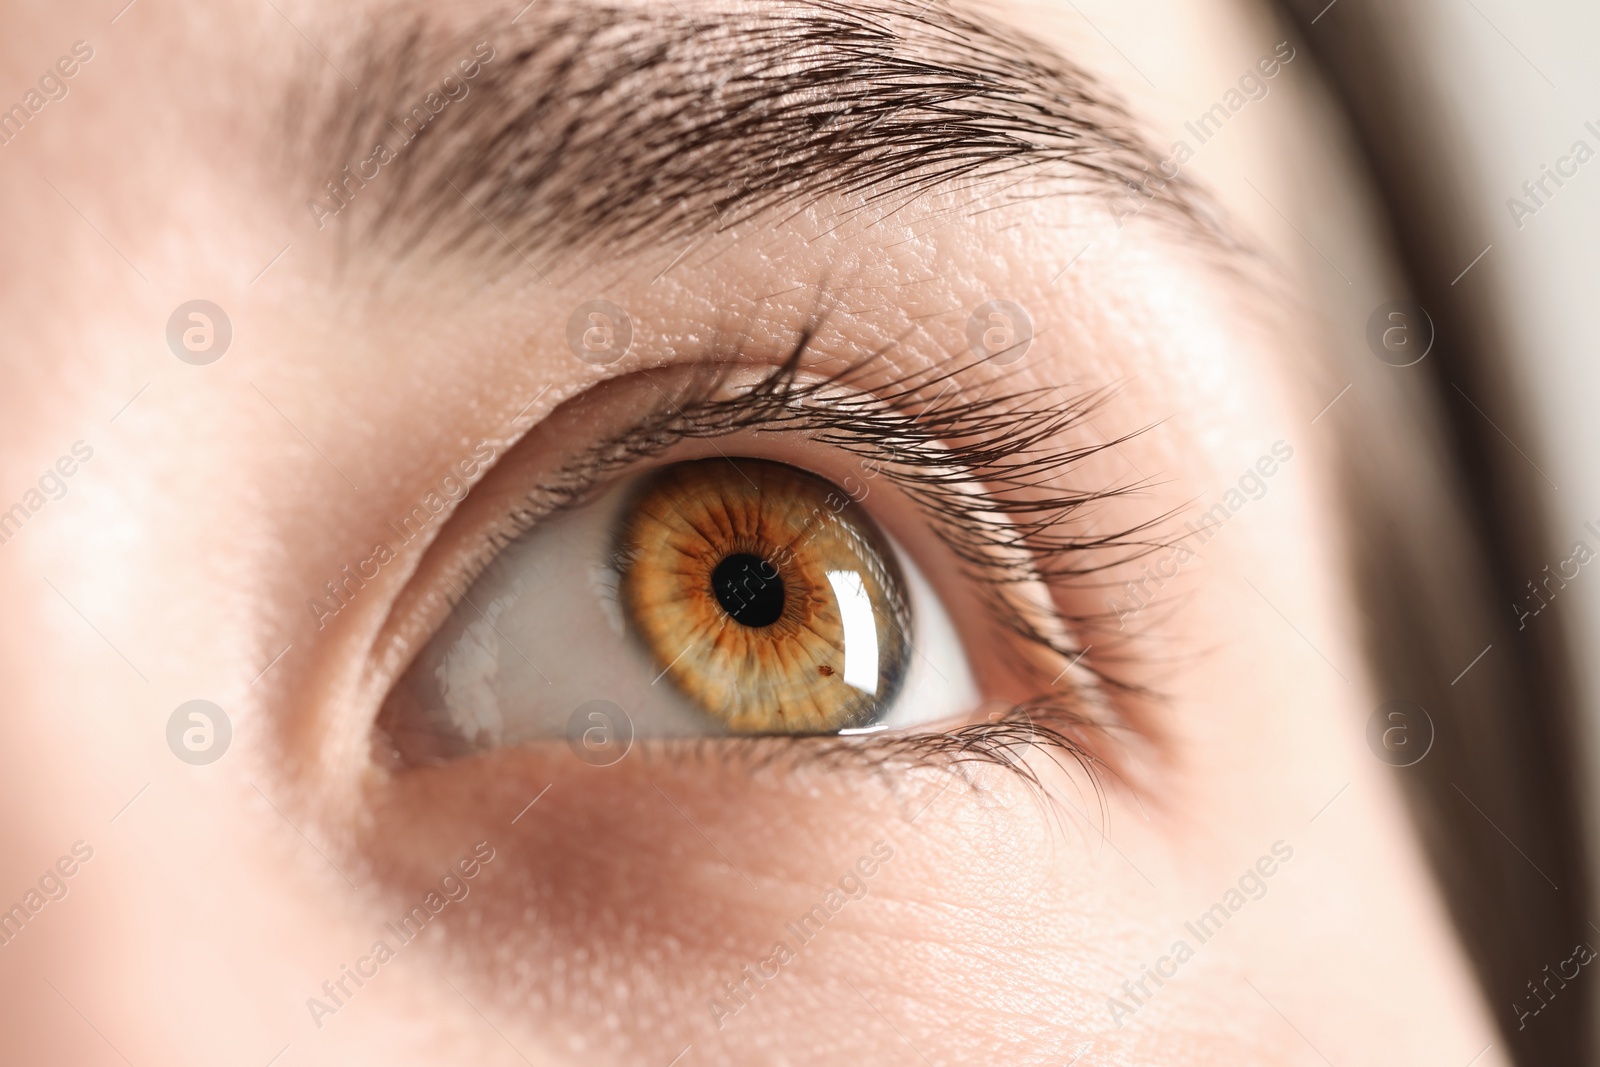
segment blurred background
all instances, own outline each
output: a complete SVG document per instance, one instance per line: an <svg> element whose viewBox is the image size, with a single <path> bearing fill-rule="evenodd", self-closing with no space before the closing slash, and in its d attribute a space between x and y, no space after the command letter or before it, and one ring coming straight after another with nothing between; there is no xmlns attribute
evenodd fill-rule
<svg viewBox="0 0 1600 1067"><path fill-rule="evenodd" d="M1600 159L1575 150L1579 141L1600 154L1600 4L1578 0L1409 0L1403 3L1356 0L1289 0L1287 5L1352 113L1384 194L1419 300L1440 319L1441 334L1456 341L1436 372L1463 389L1441 388L1458 438L1472 439L1468 464L1481 487L1486 520L1508 563L1499 579L1514 619L1518 600L1535 605L1525 584L1572 555L1576 541L1600 546L1600 351ZM1600 568L1585 567L1540 611L1558 616L1549 633L1565 641L1572 670L1591 869L1600 842ZM1591 1033L1599 1016L1595 986L1587 988ZM1520 512L1542 507L1544 527L1526 524Z"/></svg>

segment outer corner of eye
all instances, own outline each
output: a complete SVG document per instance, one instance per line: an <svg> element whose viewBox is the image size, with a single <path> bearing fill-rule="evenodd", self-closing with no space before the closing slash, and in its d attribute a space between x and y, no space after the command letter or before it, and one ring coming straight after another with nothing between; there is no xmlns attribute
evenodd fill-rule
<svg viewBox="0 0 1600 1067"><path fill-rule="evenodd" d="M502 548L427 642L389 694L378 722L400 764L432 763L502 747L587 738L588 714L622 715L639 738L692 738L764 735L847 735L913 728L962 717L978 704L977 688L957 627L922 571L849 494L818 475L772 460L723 457L672 462L623 479L580 505L552 514Z"/></svg>

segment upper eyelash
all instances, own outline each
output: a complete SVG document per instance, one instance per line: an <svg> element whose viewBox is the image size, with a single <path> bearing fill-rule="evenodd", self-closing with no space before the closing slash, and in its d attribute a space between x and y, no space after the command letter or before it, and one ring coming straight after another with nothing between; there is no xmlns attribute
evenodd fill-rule
<svg viewBox="0 0 1600 1067"><path fill-rule="evenodd" d="M1038 581L1048 587L1090 576L1164 547L1154 530L1171 515L1165 513L1115 533L1084 533L1070 519L1085 505L1142 491L1144 482L1072 491L1049 483L1049 478L1137 435L1142 430L1095 444L1066 448L1049 444L1095 411L1110 394L1104 388L1053 403L1060 388L1036 388L977 398L962 397L951 387L977 364L967 363L901 375L868 391L855 388L882 352L874 353L831 375L806 381L799 372L817 332L803 329L786 358L754 386L727 396L724 387L736 363L699 364L688 381L624 431L587 449L546 482L536 485L496 541L495 550L558 510L581 501L604 476L659 455L682 441L722 437L741 432L809 432L814 440L876 465L921 512L964 569L987 590L995 618L1020 638L1071 661L1085 651L1048 632L1034 612L1009 594L1009 587ZM1108 615L1094 612L1063 618L1081 632L1097 628ZM1103 683L1130 688L1102 670L1085 664Z"/></svg>

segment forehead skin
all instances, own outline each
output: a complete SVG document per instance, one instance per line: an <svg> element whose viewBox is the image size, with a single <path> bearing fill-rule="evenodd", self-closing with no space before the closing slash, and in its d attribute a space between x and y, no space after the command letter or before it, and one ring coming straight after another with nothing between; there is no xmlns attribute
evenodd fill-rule
<svg viewBox="0 0 1600 1067"><path fill-rule="evenodd" d="M843 188L667 241L557 255L484 226L473 243L418 244L405 256L367 237L384 189L319 228L306 197L352 158L307 162L314 131L281 120L294 101L339 101L346 60L412 11L143 0L122 10L6 9L0 92L20 95L80 39L94 54L0 154L5 390L0 391L0 506L11 506L78 440L94 454L0 551L0 666L12 683L0 730L0 905L10 906L79 839L94 855L0 956L0 1028L23 1059L75 1063L558 1063L1243 1063L1466 1062L1492 1040L1390 787L1361 739L1371 693L1343 580L1332 448L1310 420L1339 386L1321 366L1325 322L1375 304L1389 272L1307 64L1291 65L1186 166L1251 253L1226 251L1153 213L1119 230L1103 197L1060 195L1046 185L952 184L894 201ZM1118 699L1129 727L1102 757L1116 772L1096 813L1092 783L1036 756L1059 802L1044 805L1011 774L984 769L918 813L951 779L920 773L886 786L859 776L629 760L604 777L514 751L484 762L481 774L384 775L366 764L382 669L369 656L417 559L402 559L327 630L315 627L305 600L483 439L508 447L517 428L602 380L703 355L738 330L743 360L774 362L826 301L816 360L887 349L893 366L915 370L962 348L969 309L998 296L1030 309L1039 352L991 387L1120 388L1090 430L1102 439L1158 427L1088 466L1086 478L1148 486L1103 510L1104 522L1143 521L1215 497L1281 439L1296 458L1176 585L1186 605L1129 668L1163 700ZM1282 38L1256 11L1229 4L1077 5L1016 0L977 15L1029 32L1125 102L1157 156ZM479 839L497 851L471 898L317 1027L305 1005ZM881 839L896 850L869 890L734 1020L718 1028L706 1004ZM1106 1007L1280 840L1295 858L1121 1028ZM601 371L572 359L564 338L570 310L599 292L627 309L636 331L629 357ZM197 697L227 707L236 733L228 757L200 769L173 760L164 732L172 708ZM223 360L201 368L175 360L163 334L174 307L198 296L226 308L234 338ZM469 54L478 27L519 12L485 7L433 16L429 55ZM1332 233L1309 220L1320 212L1355 221Z"/></svg>

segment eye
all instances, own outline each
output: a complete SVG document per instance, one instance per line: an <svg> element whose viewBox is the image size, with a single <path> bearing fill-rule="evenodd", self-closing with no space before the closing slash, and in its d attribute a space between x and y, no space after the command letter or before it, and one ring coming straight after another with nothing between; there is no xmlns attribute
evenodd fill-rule
<svg viewBox="0 0 1600 1067"><path fill-rule="evenodd" d="M978 699L965 653L950 617L921 571L858 501L819 475L771 460L714 458L671 463L626 478L578 506L561 509L510 540L466 589L452 589L458 603L397 682L378 721L402 764L435 762L500 747L566 737L571 719L600 699L625 712L637 737L867 733L949 720L972 711Z"/></svg>

